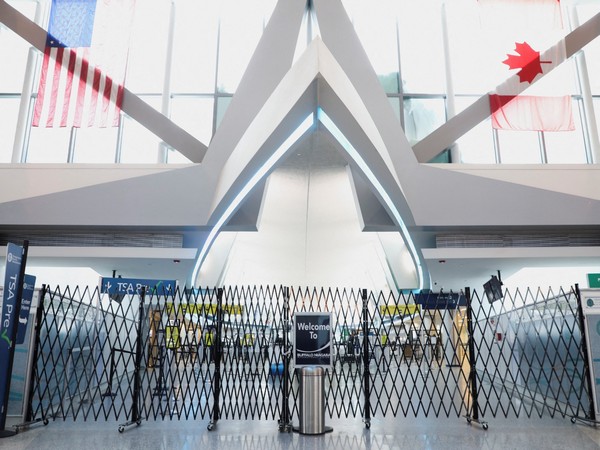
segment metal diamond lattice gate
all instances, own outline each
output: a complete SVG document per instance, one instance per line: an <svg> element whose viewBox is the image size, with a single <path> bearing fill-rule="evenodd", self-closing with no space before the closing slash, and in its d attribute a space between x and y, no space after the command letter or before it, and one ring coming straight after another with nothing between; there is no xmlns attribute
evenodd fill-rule
<svg viewBox="0 0 600 450"><path fill-rule="evenodd" d="M299 413L299 383L290 359L292 342L291 323L296 311L327 311L332 313L334 365L326 374L325 389L326 414L330 417L363 417L368 425L372 416L465 416L476 421L484 417L589 416L591 412L588 369L582 345L578 289L544 293L540 291L505 292L503 299L491 303L466 289L464 293L389 294L343 289L297 289L269 286L182 290L163 295L145 291L138 295L110 296L95 289L50 289L44 286L37 314L37 359L30 407L32 418L141 421L147 419L210 419L209 429L218 419L277 419L284 430Z"/></svg>

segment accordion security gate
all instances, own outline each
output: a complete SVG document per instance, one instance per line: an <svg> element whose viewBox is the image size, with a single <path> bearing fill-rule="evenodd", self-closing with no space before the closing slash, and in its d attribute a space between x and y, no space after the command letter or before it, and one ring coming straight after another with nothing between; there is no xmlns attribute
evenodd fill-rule
<svg viewBox="0 0 600 450"><path fill-rule="evenodd" d="M371 293L361 290L305 289L270 287L182 290L165 295L149 292L117 297L87 289L44 289L37 314L37 358L28 420L44 419L129 420L128 425L148 419L210 419L209 428L222 419L257 419L278 420L280 430L289 430L292 419L299 416L299 384L291 359L291 322L296 311L331 311L334 362L325 379L325 413L330 417L362 417L368 427L372 416L466 416L468 421L494 417L564 416L593 418L587 361L584 351L578 289L543 295L540 291L505 293L503 299L491 303L466 289L465 293L395 294Z"/></svg>

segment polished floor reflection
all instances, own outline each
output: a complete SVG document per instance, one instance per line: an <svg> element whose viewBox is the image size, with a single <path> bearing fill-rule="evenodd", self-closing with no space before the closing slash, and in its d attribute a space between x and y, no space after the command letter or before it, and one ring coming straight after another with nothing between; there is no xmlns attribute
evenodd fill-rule
<svg viewBox="0 0 600 450"><path fill-rule="evenodd" d="M0 440L0 449L5 450L49 450L66 449L105 450L109 449L172 450L185 450L200 449L207 450L248 449L271 450L341 450L362 449L377 450L400 449L458 449L462 450L477 449L545 449L600 449L600 429L579 423L574 424L568 419L488 419L489 428L485 431L477 424L469 425L463 418L406 418L372 419L370 429L366 429L363 423L356 419L327 420L326 425L334 427L332 432L317 436L280 432L275 421L219 421L211 432L207 430L208 421L144 421L139 427L133 426L120 433L118 429L119 422L105 422L61 421L51 422L46 426L36 425L11 437Z"/></svg>

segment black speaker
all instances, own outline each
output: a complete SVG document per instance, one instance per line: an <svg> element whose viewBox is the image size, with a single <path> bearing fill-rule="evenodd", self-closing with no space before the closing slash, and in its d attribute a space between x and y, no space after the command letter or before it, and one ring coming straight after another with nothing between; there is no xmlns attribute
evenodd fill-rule
<svg viewBox="0 0 600 450"><path fill-rule="evenodd" d="M491 279L483 285L484 291L486 295L489 302L491 303L495 301L503 298L502 287L501 289L502 283L497 276L493 275Z"/></svg>

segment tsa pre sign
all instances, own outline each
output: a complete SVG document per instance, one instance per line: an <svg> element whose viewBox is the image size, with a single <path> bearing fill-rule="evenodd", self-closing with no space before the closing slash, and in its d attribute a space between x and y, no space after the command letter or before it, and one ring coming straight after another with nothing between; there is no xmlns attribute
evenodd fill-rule
<svg viewBox="0 0 600 450"><path fill-rule="evenodd" d="M19 286L21 274L21 268L23 261L23 247L10 243L7 245L7 251L4 288L0 327L0 376L0 430L4 429L8 399L8 390L10 385L10 381L12 361L14 354L14 340L16 336L15 329L18 325L18 317L21 303Z"/></svg>
<svg viewBox="0 0 600 450"><path fill-rule="evenodd" d="M319 366L327 368L331 367L332 363L332 352L331 313L325 312L301 312L294 315L294 337L295 341L294 354L295 367L312 366Z"/></svg>

